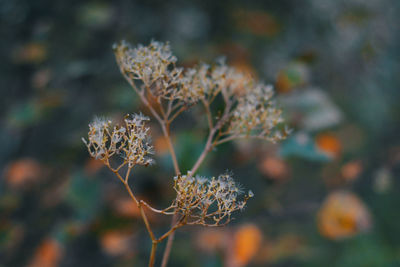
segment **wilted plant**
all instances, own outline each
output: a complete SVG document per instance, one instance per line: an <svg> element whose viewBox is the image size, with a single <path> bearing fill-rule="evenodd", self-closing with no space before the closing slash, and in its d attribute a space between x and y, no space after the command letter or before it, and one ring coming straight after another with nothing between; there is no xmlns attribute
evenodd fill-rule
<svg viewBox="0 0 400 267"><path fill-rule="evenodd" d="M151 157L154 153L150 140L149 128L144 123L150 119L142 114L126 115L123 125L112 126L109 120L97 118L89 125L88 141L83 139L91 156L103 162L119 179L123 183L132 199L138 207L147 230L152 240L152 247L149 266L154 266L156 247L162 240L168 239L161 266L167 265L175 230L185 225L222 226L230 222L233 212L244 208L249 198L254 197L251 190L241 198L242 191L234 181L231 174L227 173L210 179L195 174L210 150L223 143L240 138L255 138L276 142L285 138L289 132L282 125L281 110L277 108L273 100L273 90L271 86L260 83L251 78L220 62L212 66L202 64L194 68L184 69L176 66L177 59L172 53L168 44L153 41L147 46L132 47L125 42L115 45L114 49L117 62L123 75L159 124L167 143L175 171L174 186L176 197L170 206L162 210L157 209L136 197L128 183L131 172L135 165L151 165L154 161ZM206 143L202 152L192 168L182 175L170 135L170 125L180 114L197 104L202 105L207 119L209 131ZM158 238L154 234L147 218L145 208L153 212L173 216L171 229ZM223 103L223 109L218 109L219 105L212 105L218 97ZM118 165L110 161L114 156L119 158Z"/></svg>

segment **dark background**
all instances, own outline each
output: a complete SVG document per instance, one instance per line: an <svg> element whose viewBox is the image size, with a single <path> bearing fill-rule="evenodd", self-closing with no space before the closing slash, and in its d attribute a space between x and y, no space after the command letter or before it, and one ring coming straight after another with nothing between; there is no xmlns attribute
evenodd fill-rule
<svg viewBox="0 0 400 267"><path fill-rule="evenodd" d="M400 266L399 188L400 158L400 97L399 48L400 2L396 0L196 1L58 1L0 0L0 76L2 96L0 100L0 165L2 177L0 181L0 266L146 266L151 243L125 191L111 173L89 158L81 139L87 132L87 125L96 114L118 119L127 113L146 111L119 72L111 48L113 43L125 39L135 44L147 44L150 40L169 41L180 65L191 66L199 61L211 63L224 54L228 63L268 83L275 85L278 100L293 131L290 138L278 145L255 141L229 143L212 152L199 172L210 177L230 169L243 187L253 189L255 196L228 227L211 230L198 227L185 227L177 233L169 266L222 266L235 256L250 266ZM155 167L137 168L131 182L135 191L157 207L166 207L174 197L172 186L173 169L157 124L152 123L152 133L157 153ZM189 169L201 151L206 133L192 114L186 114L173 125L173 137L182 170ZM153 216L150 220L159 235L168 228L169 218ZM161 258L162 245L156 261Z"/></svg>

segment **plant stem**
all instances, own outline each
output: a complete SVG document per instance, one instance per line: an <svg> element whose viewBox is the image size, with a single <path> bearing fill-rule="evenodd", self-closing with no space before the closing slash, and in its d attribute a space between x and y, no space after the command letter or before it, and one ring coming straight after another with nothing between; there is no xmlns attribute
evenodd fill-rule
<svg viewBox="0 0 400 267"><path fill-rule="evenodd" d="M152 242L151 256L150 254L149 266L148 264L149 267L153 267L154 265L156 253L157 245L158 245L158 241L154 240Z"/></svg>
<svg viewBox="0 0 400 267"><path fill-rule="evenodd" d="M166 139L167 145L170 152L173 163L174 168L176 175L180 175L180 171L176 155L171 139L169 131L169 123L160 123L164 136Z"/></svg>
<svg viewBox="0 0 400 267"><path fill-rule="evenodd" d="M144 222L147 230L153 242L156 239L152 231L146 215L143 208L141 201L138 206L139 206L140 212Z"/></svg>
<svg viewBox="0 0 400 267"><path fill-rule="evenodd" d="M209 151L211 150L213 145L212 142L215 131L215 128L214 128L212 129L211 129L205 146L201 154L191 170L192 174L196 173L196 172L204 160Z"/></svg>
<svg viewBox="0 0 400 267"><path fill-rule="evenodd" d="M163 120L150 104L144 95L144 92L139 90L136 86L133 80L129 78L129 77L120 66L121 72L125 78L128 82L138 94L142 101L149 109L152 114L160 124L163 133L166 139L168 148L170 152L172 159L174 168L176 175L180 175L180 171L176 155L171 139L169 131L169 123L170 123L167 119ZM164 252L161 266L166 267L172 247L173 242L176 228L175 230L169 233L166 248ZM153 241L152 252L150 261L149 266L153 266L154 264L155 251L157 244L154 244L154 240L152 236ZM176 224L177 216L178 215L174 214L172 220L171 227ZM136 198L132 195L134 200L137 202ZM148 231L153 236L152 232Z"/></svg>
<svg viewBox="0 0 400 267"><path fill-rule="evenodd" d="M170 253L171 253L173 241L174 241L175 231L168 236L166 247L164 251L161 267L166 267L168 262ZM178 217L177 213L175 213L172 218L171 226L172 228L172 225L175 225Z"/></svg>
<svg viewBox="0 0 400 267"><path fill-rule="evenodd" d="M184 225L185 223L184 224L181 220L180 222L178 222L167 232L158 239L156 240L159 242L160 242L171 235L172 234L180 227Z"/></svg>

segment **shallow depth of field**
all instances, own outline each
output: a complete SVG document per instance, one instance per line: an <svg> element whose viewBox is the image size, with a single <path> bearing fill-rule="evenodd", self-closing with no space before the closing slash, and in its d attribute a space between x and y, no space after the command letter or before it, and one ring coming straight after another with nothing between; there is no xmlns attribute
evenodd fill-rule
<svg viewBox="0 0 400 267"><path fill-rule="evenodd" d="M230 170L243 188L255 192L244 211L234 213L234 220L225 227L213 228L186 226L177 231L168 266L244 267L251 266L291 267L348 266L400 266L400 33L400 2L396 0L370 0L194 1L65 1L0 0L0 79L1 83L0 114L0 267L113 266L147 266L151 245L138 210L121 184L109 170L89 156L81 138L87 136L88 124L96 114L118 120L128 113L149 112L119 72L112 49L112 44L124 39L133 44L148 44L152 39L170 43L179 65L189 67L201 62L212 63L224 55L228 64L275 87L278 105L284 110L284 118L293 131L287 139L277 144L254 140L241 140L218 146L200 167L199 174L211 176ZM154 118L150 124L156 164L150 167L136 167L131 184L138 196L158 208L167 207L175 197L173 186L174 171L166 142ZM200 122L193 112L184 114L172 124L173 140L181 169L190 170L203 148L205 133L193 130ZM158 235L169 229L170 217L149 214L149 220ZM161 262L165 242L159 245L156 266Z"/></svg>

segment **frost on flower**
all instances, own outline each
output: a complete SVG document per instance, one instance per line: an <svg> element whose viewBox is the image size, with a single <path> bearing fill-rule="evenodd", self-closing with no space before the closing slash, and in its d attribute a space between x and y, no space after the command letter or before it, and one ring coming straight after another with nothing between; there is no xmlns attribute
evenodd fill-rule
<svg viewBox="0 0 400 267"><path fill-rule="evenodd" d="M214 79L218 79L221 92L228 108L226 121L223 121L224 126L220 133L220 136L228 137L232 139L237 138L256 138L265 139L274 142L284 139L288 134L288 129L279 129L279 126L284 122L281 109L278 108L273 98L274 93L272 86L259 83L250 77L243 74L230 67L226 66L224 63L220 63L214 70L213 75Z"/></svg>
<svg viewBox="0 0 400 267"><path fill-rule="evenodd" d="M165 44L157 41L152 41L148 46L138 45L136 48L124 41L114 46L115 53L117 60L122 72L125 73L134 80L141 80L145 86L149 89L154 96L167 98L171 97L180 78L182 69L174 67L177 59L173 54L168 43Z"/></svg>
<svg viewBox="0 0 400 267"><path fill-rule="evenodd" d="M230 174L225 174L219 175L217 179L214 177L210 179L199 176L193 177L190 172L186 175L176 176L174 179L175 183L174 188L177 194L177 195L174 205L181 214L188 220L187 224L199 224L211 226L217 226L227 224L231 219L231 215L234 211L241 210L245 207L247 200L253 196L253 194L250 190L248 195L244 196L242 200L237 199L243 192L233 179Z"/></svg>
<svg viewBox="0 0 400 267"><path fill-rule="evenodd" d="M261 84L257 84L242 97L238 99L237 106L234 108L228 130L233 135L253 136L267 139L274 142L282 139L286 136L286 132L280 132L276 130L276 126L282 123L283 119L281 115L282 111L276 107L275 103L272 99L273 93L272 86Z"/></svg>
<svg viewBox="0 0 400 267"><path fill-rule="evenodd" d="M150 142L149 133L149 128L145 126L145 121L149 121L149 118L140 114L134 114L131 116L127 115L124 120L125 124L122 126L116 125L112 128L111 121L97 117L93 122L89 124L88 141L82 138L88 149L90 155L93 157L107 162L112 156L117 155L123 159L126 164L131 168L135 165L147 165L151 164L155 161L149 156L153 154L153 148Z"/></svg>
<svg viewBox="0 0 400 267"><path fill-rule="evenodd" d="M220 59L215 65L200 64L192 68L185 69L176 67L177 58L172 54L169 44L153 41L149 45L133 47L126 42L122 42L115 46L115 54L122 73L140 95L145 102L152 103L156 102L157 107L153 113L158 113L159 117L164 117L173 120L183 111L199 102L205 106L209 114L208 122L210 126L214 120L218 120L214 132L218 133L218 138L224 141L242 138L256 138L268 140L274 142L282 140L288 135L289 131L282 126L283 120L281 112L273 100L273 90L272 86L257 82L255 79L238 71L234 68L227 66L224 61ZM223 110L221 105L213 105L214 99L222 99L225 103ZM136 85L139 80L141 86Z"/></svg>

